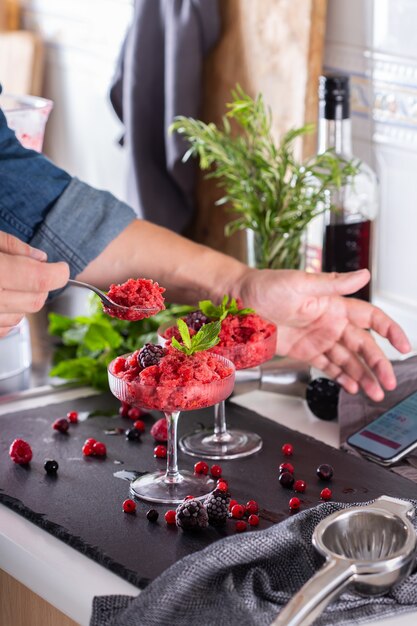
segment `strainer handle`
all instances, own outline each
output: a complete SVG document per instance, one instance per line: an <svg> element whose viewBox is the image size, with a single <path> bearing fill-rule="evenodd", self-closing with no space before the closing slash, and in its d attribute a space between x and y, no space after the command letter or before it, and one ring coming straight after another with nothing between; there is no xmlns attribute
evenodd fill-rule
<svg viewBox="0 0 417 626"><path fill-rule="evenodd" d="M335 597L340 594L349 583L353 577L354 573L351 565L346 560L331 559L304 585L281 611L271 626L308 626L313 623L331 601Z"/></svg>

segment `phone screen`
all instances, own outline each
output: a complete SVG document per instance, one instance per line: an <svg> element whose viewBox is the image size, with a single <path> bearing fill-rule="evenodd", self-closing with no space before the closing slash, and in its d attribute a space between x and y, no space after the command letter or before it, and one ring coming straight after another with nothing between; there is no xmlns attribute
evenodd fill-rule
<svg viewBox="0 0 417 626"><path fill-rule="evenodd" d="M356 433L348 438L348 443L379 458L387 460L399 454L417 440L417 391L416 391Z"/></svg>

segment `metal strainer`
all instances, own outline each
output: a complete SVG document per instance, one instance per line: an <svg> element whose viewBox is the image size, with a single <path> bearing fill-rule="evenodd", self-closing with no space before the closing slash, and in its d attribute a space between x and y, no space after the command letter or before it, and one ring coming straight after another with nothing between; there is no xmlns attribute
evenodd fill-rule
<svg viewBox="0 0 417 626"><path fill-rule="evenodd" d="M315 528L312 539L313 545L326 559L326 563L300 590L282 610L271 626L308 626L319 616L326 606L348 586L352 585L353 590L364 596L376 596L385 594L411 572L416 557L417 535L410 521L415 513L410 503L383 495L370 505L359 506L339 511L322 520Z"/></svg>

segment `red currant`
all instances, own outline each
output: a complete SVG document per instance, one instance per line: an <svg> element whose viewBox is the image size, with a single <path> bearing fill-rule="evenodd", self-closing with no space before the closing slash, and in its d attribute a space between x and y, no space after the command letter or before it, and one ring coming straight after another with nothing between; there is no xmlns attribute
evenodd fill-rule
<svg viewBox="0 0 417 626"><path fill-rule="evenodd" d="M27 442L22 439L15 439L10 446L9 451L9 455L15 464L26 465L31 461L32 457L32 451L31 447Z"/></svg>
<svg viewBox="0 0 417 626"><path fill-rule="evenodd" d="M295 492L304 493L305 491L307 486L305 481L301 479L297 479L299 480L296 480L293 487Z"/></svg>
<svg viewBox="0 0 417 626"><path fill-rule="evenodd" d="M71 423L78 423L78 412L74 411L70 411L72 412L68 412L66 416L68 421Z"/></svg>
<svg viewBox="0 0 417 626"><path fill-rule="evenodd" d="M103 457L105 457L107 452L105 444L101 442L98 441L92 445L92 454L96 456Z"/></svg>
<svg viewBox="0 0 417 626"><path fill-rule="evenodd" d="M119 415L122 417L127 417L130 409L131 408L129 404L125 402L121 402L121 405L119 409Z"/></svg>
<svg viewBox="0 0 417 626"><path fill-rule="evenodd" d="M176 522L176 511L174 510L167 510L164 516L165 520L168 525L174 525Z"/></svg>
<svg viewBox="0 0 417 626"><path fill-rule="evenodd" d="M134 513L136 510L136 503L131 499L127 499L123 502L122 507L124 512L127 513Z"/></svg>
<svg viewBox="0 0 417 626"><path fill-rule="evenodd" d="M250 526L255 527L259 525L259 516L256 514L251 514L248 518L248 522Z"/></svg>
<svg viewBox="0 0 417 626"><path fill-rule="evenodd" d="M291 463L287 462L283 462L285 463L281 463L279 467L279 472L281 473L285 471L290 472L288 473L294 474L294 467Z"/></svg>
<svg viewBox="0 0 417 626"><path fill-rule="evenodd" d="M300 507L300 503L301 505L300 499L297 497L292 497L289 501L289 508L292 510L298 510Z"/></svg>
<svg viewBox="0 0 417 626"><path fill-rule="evenodd" d="M245 521L241 520L236 522L235 527L236 532L241 533L241 532L245 532L247 528L247 525Z"/></svg>
<svg viewBox="0 0 417 626"><path fill-rule="evenodd" d="M143 420L136 420L133 425L134 429L138 430L139 432L144 433L146 428L145 424Z"/></svg>
<svg viewBox="0 0 417 626"><path fill-rule="evenodd" d="M163 459L167 457L167 449L165 446L161 445L157 445L154 449L153 454L154 452L154 457Z"/></svg>
<svg viewBox="0 0 417 626"><path fill-rule="evenodd" d="M194 466L194 471L196 474L200 474L207 475L209 471L209 467L207 463L203 461L198 461Z"/></svg>
<svg viewBox="0 0 417 626"><path fill-rule="evenodd" d="M92 456L93 454L93 445L91 445L86 442L83 446L82 448L82 452L84 456Z"/></svg>
<svg viewBox="0 0 417 626"><path fill-rule="evenodd" d="M219 480L216 484L216 488L222 491L228 492L228 484L227 482L223 480Z"/></svg>
<svg viewBox="0 0 417 626"><path fill-rule="evenodd" d="M192 495L187 495L184 499L184 501L188 501L189 500L194 499L196 498Z"/></svg>
<svg viewBox="0 0 417 626"><path fill-rule="evenodd" d="M242 519L244 516L245 512L245 508L240 504L235 504L231 509L231 513L233 518L238 519Z"/></svg>
<svg viewBox="0 0 417 626"><path fill-rule="evenodd" d="M89 438L85 440L84 445L88 445L92 447L96 442L97 441L93 438Z"/></svg>
<svg viewBox="0 0 417 626"><path fill-rule="evenodd" d="M327 501L331 499L332 497L332 492L329 488L325 488L321 490L320 494L320 498L325 501Z"/></svg>
<svg viewBox="0 0 417 626"><path fill-rule="evenodd" d="M133 407L129 409L127 413L127 417L134 421L138 419L142 414L142 413L140 409L136 407Z"/></svg>
<svg viewBox="0 0 417 626"><path fill-rule="evenodd" d="M245 507L245 511L247 515L257 514L259 509L258 503L254 500L251 500L247 502Z"/></svg>
<svg viewBox="0 0 417 626"><path fill-rule="evenodd" d="M222 469L220 465L215 465L217 464L213 465L212 464L210 471L213 478L220 478L222 474Z"/></svg>
<svg viewBox="0 0 417 626"><path fill-rule="evenodd" d="M283 444L281 449L283 454L286 456L292 456L293 452L293 445L289 443L284 443L286 444Z"/></svg>
<svg viewBox="0 0 417 626"><path fill-rule="evenodd" d="M59 418L54 421L52 425L52 428L62 433L66 433L68 431L69 427L69 421L65 418Z"/></svg>
<svg viewBox="0 0 417 626"><path fill-rule="evenodd" d="M229 505L229 511L231 511L233 507L234 506L238 504L237 500L233 499L231 499Z"/></svg>

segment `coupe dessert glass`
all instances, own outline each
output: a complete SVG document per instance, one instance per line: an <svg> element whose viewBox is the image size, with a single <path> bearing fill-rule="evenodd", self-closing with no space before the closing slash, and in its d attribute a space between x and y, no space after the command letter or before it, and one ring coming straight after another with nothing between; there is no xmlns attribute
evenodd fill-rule
<svg viewBox="0 0 417 626"><path fill-rule="evenodd" d="M179 443L180 449L190 456L221 460L240 458L253 454L262 448L262 439L258 434L248 431L237 429L228 429L226 423L225 404L224 400L216 404L214 410L214 430L199 430L182 437ZM235 366L236 370L240 370L255 367L273 358L276 351L277 333L276 326L271 334L256 341L249 341L245 343L238 343L231 346L215 346L211 351L231 361ZM160 343L163 344L166 340L164 336L168 328L174 326L172 321L161 326L158 332Z"/></svg>
<svg viewBox="0 0 417 626"><path fill-rule="evenodd" d="M167 419L168 432L167 451L167 466L166 471L158 471L140 476L131 483L130 487L133 494L141 499L157 503L172 504L182 502L187 495L192 495L197 498L206 496L214 487L214 480L204 475L198 475L186 470L179 472L177 458L177 426L180 412L204 408L208 407L225 400L232 392L235 378L235 369L233 363L220 355L212 355L232 371L226 377L207 383L192 381L187 385L175 387L161 384L150 385L142 384L138 378L128 381L117 376L113 373L115 359L108 365L108 374L110 390L119 400L139 408L162 411Z"/></svg>

